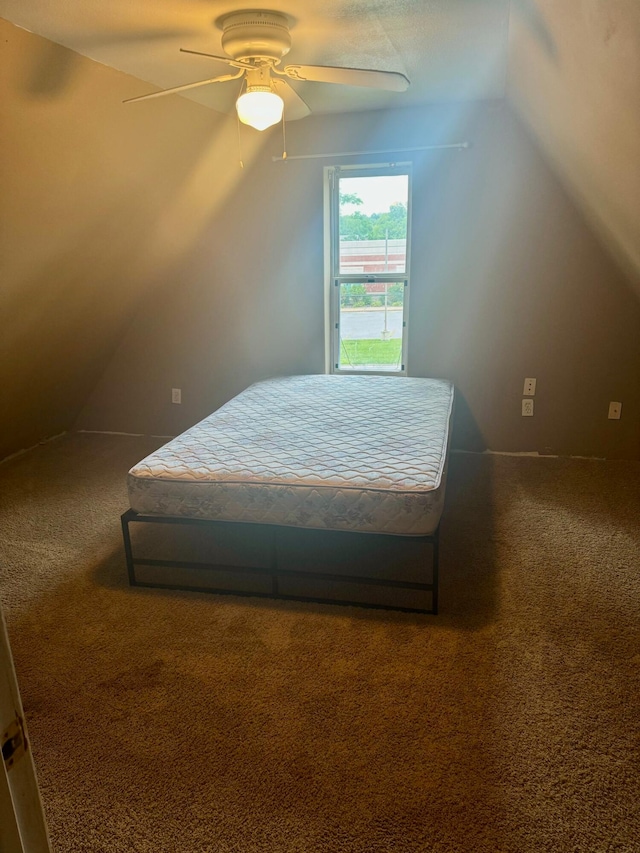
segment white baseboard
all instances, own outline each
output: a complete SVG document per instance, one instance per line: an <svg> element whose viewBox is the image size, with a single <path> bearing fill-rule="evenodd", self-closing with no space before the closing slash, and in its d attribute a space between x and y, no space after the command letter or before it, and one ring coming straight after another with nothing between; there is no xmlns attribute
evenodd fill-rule
<svg viewBox="0 0 640 853"><path fill-rule="evenodd" d="M4 463L23 455L40 446L56 440L67 434L68 432L64 431L60 433L43 439L28 448L24 448L0 460L0 465L4 464Z"/></svg>

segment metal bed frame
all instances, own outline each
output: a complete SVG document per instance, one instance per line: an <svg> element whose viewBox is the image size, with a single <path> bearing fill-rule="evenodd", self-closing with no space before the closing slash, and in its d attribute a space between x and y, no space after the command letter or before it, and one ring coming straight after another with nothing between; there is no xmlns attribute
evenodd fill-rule
<svg viewBox="0 0 640 853"><path fill-rule="evenodd" d="M272 525L260 525L261 529L271 531L270 565L266 567L241 566L170 560L138 558L134 556L129 526L132 522L148 524L189 525L215 530L216 526L222 523L228 526L247 527L241 522L223 522L177 517L148 515L129 509L121 517L125 554L130 586L181 590L312 602L317 603L361 607L438 615L439 527L431 535L409 536L385 534L373 534L395 540L409 540L426 544L432 552L432 583L396 580L373 577L287 569L280 568L278 564L278 538L282 531L303 529ZM326 598L282 593L280 589L280 581L288 578L310 579L356 584L371 587L412 590L431 594L431 609L419 607L401 606L344 599ZM189 585L140 581L136 577L136 566L144 566L221 571L246 576L250 574L268 576L271 580L271 592L251 591ZM350 537L369 537L373 535L355 531L332 531L348 533Z"/></svg>

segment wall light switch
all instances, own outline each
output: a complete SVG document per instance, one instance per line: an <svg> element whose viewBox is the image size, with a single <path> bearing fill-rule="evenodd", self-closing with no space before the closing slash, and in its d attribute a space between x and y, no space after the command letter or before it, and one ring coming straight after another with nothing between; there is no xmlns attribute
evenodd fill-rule
<svg viewBox="0 0 640 853"><path fill-rule="evenodd" d="M527 378L524 381L523 396L534 396L536 391L536 378Z"/></svg>
<svg viewBox="0 0 640 853"><path fill-rule="evenodd" d="M610 402L609 406L608 419L620 419L621 415L622 403L620 402Z"/></svg>
<svg viewBox="0 0 640 853"><path fill-rule="evenodd" d="M522 416L532 417L534 413L534 403L533 399L522 399Z"/></svg>
<svg viewBox="0 0 640 853"><path fill-rule="evenodd" d="M171 398L173 404L181 404L181 389L177 388L172 388L172 394Z"/></svg>

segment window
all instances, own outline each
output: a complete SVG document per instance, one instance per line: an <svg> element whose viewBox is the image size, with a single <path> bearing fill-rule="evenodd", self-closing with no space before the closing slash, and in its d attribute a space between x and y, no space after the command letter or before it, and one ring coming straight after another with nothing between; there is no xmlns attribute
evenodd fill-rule
<svg viewBox="0 0 640 853"><path fill-rule="evenodd" d="M368 167L332 167L327 170L329 206L329 327L330 368L332 373L406 373L407 315L409 284L409 261L410 173L409 166L390 166Z"/></svg>

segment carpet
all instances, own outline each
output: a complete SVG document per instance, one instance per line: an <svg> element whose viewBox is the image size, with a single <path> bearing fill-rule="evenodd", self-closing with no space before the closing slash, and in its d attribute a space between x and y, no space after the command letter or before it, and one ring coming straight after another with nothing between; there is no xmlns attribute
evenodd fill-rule
<svg viewBox="0 0 640 853"><path fill-rule="evenodd" d="M640 463L462 454L452 456L441 538L441 614L434 616L128 587L118 517L126 506L125 471L160 443L147 438L75 434L41 446L0 466L0 589L54 851L154 851L237 853L516 853L640 851Z"/></svg>

